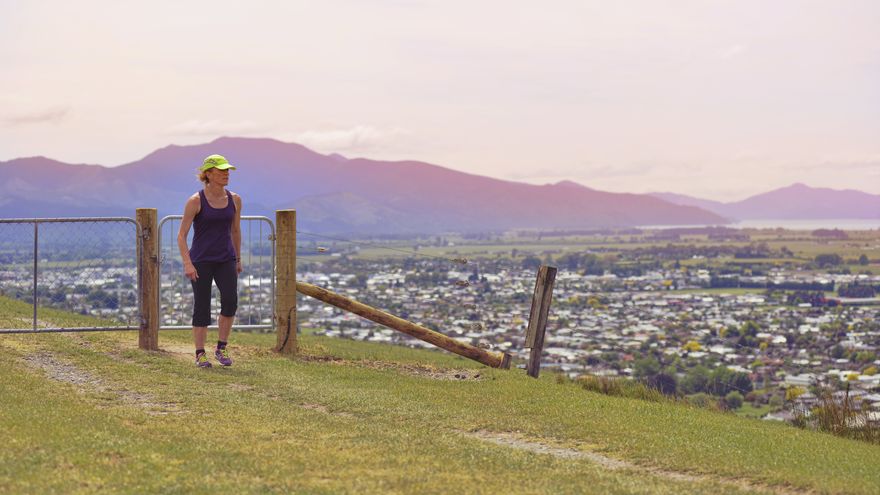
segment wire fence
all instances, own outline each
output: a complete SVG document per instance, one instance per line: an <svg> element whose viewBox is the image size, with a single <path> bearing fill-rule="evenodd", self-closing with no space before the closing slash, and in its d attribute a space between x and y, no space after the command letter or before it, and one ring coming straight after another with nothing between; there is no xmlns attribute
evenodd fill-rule
<svg viewBox="0 0 880 495"><path fill-rule="evenodd" d="M143 241L140 227L134 219L121 217L87 217L83 218L44 218L0 219L0 333L20 333L125 330L140 329L138 250Z"/></svg>
<svg viewBox="0 0 880 495"><path fill-rule="evenodd" d="M513 352L523 359L527 353L522 347L534 271L511 260L471 252L466 259L452 247L427 251L421 241L373 242L299 231L300 262L317 270L300 272L303 278L419 323L426 323L455 338L477 345ZM0 297L0 332L15 332L137 329L141 321L138 312L137 250L140 228L130 218L84 218L80 219L0 219ZM563 269L559 273L544 353L544 366L565 368L581 374L602 373L601 359L596 367L586 367L587 350L624 356L631 360L654 353L661 368L683 377L697 365L724 366L759 379L755 363L781 354L719 336L700 339L711 326L717 330L733 321L744 322L751 310L720 304L684 303L694 310L639 310L639 296L623 297L640 291L610 291L586 281L582 273ZM236 329L273 329L274 318L275 227L267 217L242 217L242 258L244 271L239 278L239 306ZM192 291L184 275L175 236L182 216L168 216L159 223L160 274L160 324L162 329L191 328ZM300 324L316 324L325 335L417 345L421 343L338 310L308 301ZM677 339L678 352L662 354L644 347L645 343L624 335L647 321L660 327L643 333L667 334L660 346L666 351L674 351ZM716 390L736 390L746 395L752 388L731 374L720 380L713 375L709 386ZM620 310L598 310L585 301L592 296L602 297L603 291ZM681 346L693 339L706 347L703 360L682 352ZM693 325L680 320L667 323L684 327L667 331L661 318L677 318L685 313L696 318ZM725 353L712 357L714 345L732 348L736 361L728 362ZM617 376L633 376L632 365L622 364L615 368ZM365 251L384 252L387 256L357 258ZM608 318L583 319L575 315L580 312ZM220 308L215 292L213 314ZM837 344L837 336L826 345Z"/></svg>
<svg viewBox="0 0 880 495"><path fill-rule="evenodd" d="M270 218L262 216L241 216L242 241L240 254L243 270L238 279L238 306L234 328L240 330L268 330L274 328L275 302L275 227ZM161 219L158 225L159 236L160 270L159 302L160 330L191 329L193 294L190 282L183 274L183 265L177 242L177 237L182 215L171 215ZM215 285L212 289L212 315L219 315L220 307L219 293ZM193 229L190 230L186 245L192 246Z"/></svg>

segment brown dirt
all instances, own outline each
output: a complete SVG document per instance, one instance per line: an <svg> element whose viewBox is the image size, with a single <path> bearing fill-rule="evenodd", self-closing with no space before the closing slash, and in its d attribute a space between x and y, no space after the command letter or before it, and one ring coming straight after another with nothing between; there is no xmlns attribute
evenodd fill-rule
<svg viewBox="0 0 880 495"><path fill-rule="evenodd" d="M72 364L59 361L52 355L46 351L24 356L25 363L32 368L41 370L49 378L56 381L71 384L79 393L97 393L110 394L109 402L113 403L117 402L136 407L143 410L148 414L155 415L178 414L183 412L176 403L160 401L148 393L142 393L111 384L104 380L76 367Z"/></svg>
<svg viewBox="0 0 880 495"><path fill-rule="evenodd" d="M323 355L319 356L311 355L302 355L297 358L309 362L319 362L340 365L363 367L380 370L392 370L414 376L439 380L479 380L483 378L482 371L478 369L459 369L439 368L427 365L412 363L400 363L387 361L369 360L348 360L332 356Z"/></svg>

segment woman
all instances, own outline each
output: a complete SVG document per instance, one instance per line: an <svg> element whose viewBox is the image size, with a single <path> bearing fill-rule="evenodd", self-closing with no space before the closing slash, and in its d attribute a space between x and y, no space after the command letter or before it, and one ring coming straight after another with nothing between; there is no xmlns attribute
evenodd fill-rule
<svg viewBox="0 0 880 495"><path fill-rule="evenodd" d="M226 348L237 308L237 276L242 270L240 254L241 241L240 218L242 203L239 195L226 190L229 180L229 170L236 170L222 155L211 155L205 159L199 170L199 180L204 183L204 188L187 200L178 235L178 244L183 262L185 276L191 280L194 296L194 302L192 323L196 357L196 366L206 368L212 366L205 353L205 343L208 327L211 323L211 299L212 281L216 283L220 293L221 311L218 319L219 337L214 356L222 366L232 366L232 361ZM191 224L195 226L191 249L187 249L187 238Z"/></svg>

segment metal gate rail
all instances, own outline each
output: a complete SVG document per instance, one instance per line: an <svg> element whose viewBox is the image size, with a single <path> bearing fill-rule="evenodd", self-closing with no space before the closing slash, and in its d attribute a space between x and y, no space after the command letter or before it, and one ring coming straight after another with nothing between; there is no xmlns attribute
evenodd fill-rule
<svg viewBox="0 0 880 495"><path fill-rule="evenodd" d="M271 253L268 259L270 266L269 270L270 286L271 313L272 323L266 324L234 324L235 329L257 330L274 328L275 314L275 226L270 218L263 216L241 216L241 220L247 222L247 244L243 244L242 251L247 247L248 258L239 253L243 261L247 259L249 265L254 257L252 253L253 248L251 223L256 222L260 223L258 238L260 243L258 248L262 248L263 234L263 223L268 224L269 233L266 238L271 248ZM166 260L163 242L163 227L166 222L171 222L172 239L176 239L176 233L174 229L174 222L182 219L183 215L170 215L162 218L158 224L158 243L160 255L159 270L159 314L160 330L186 330L191 329L192 325L163 325L164 318L162 296L161 270ZM262 250L258 250L258 266L263 267ZM173 241L169 249L173 252L177 252L177 244ZM242 228L242 235L244 238L244 228ZM243 307L239 303L239 308Z"/></svg>

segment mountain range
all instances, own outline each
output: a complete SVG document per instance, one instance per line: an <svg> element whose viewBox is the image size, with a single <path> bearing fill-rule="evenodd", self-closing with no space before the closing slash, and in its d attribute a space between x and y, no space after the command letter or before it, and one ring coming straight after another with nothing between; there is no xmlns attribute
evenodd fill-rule
<svg viewBox="0 0 880 495"><path fill-rule="evenodd" d="M801 220L834 219L880 219L880 195L875 195L855 190L836 190L828 188L815 188L799 183L753 196L740 201L725 203L672 193L652 193L652 195L675 204L693 206L715 213L726 218L741 220L774 219Z"/></svg>
<svg viewBox="0 0 880 495"><path fill-rule="evenodd" d="M318 232L389 234L490 231L514 228L571 229L658 225L726 224L730 218L746 218L724 211L723 205L681 196L616 193L598 191L570 181L544 185L525 184L465 173L418 161L384 161L320 154L298 144L269 139L224 137L205 144L185 146L172 145L156 150L140 160L115 167L63 163L43 157L20 158L0 163L0 217L133 216L135 207L156 207L160 216L180 213L187 196L202 187L194 175L204 156L220 152L239 168L231 176L230 189L242 195L245 215L272 215L276 209L296 208L300 227ZM836 195L829 201L835 205L848 204L861 215L873 208L875 218L880 217L880 209L873 206L880 197L854 191L833 191L855 199L845 201ZM773 192L770 197L747 204L757 212L763 206L774 208ZM792 195L810 196L813 191L827 192L798 185ZM792 202L785 199L786 211L797 212ZM842 215L837 217L862 218L866 216Z"/></svg>

